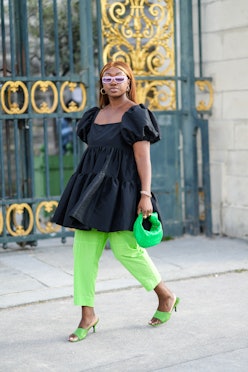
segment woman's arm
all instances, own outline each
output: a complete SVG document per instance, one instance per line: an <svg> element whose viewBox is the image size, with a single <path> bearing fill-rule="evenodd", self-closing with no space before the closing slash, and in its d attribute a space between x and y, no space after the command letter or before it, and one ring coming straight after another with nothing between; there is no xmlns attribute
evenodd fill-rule
<svg viewBox="0 0 248 372"><path fill-rule="evenodd" d="M145 191L148 195L144 194L141 194L141 198L137 210L137 214L142 212L145 219L153 212L153 207L151 201L151 177L152 171L151 171L150 148L150 142L146 141L139 141L133 144L134 155L138 172L141 182L141 191Z"/></svg>

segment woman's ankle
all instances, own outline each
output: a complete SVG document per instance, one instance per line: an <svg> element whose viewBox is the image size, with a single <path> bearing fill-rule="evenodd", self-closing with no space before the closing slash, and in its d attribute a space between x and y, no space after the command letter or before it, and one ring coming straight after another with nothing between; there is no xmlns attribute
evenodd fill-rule
<svg viewBox="0 0 248 372"><path fill-rule="evenodd" d="M160 311L167 312L169 312L174 303L175 297L175 295L166 287L165 283L161 281L154 289L155 293L157 294L158 300L158 308L156 308Z"/></svg>
<svg viewBox="0 0 248 372"><path fill-rule="evenodd" d="M96 318L95 312L93 307L86 306L82 306L82 317L79 326L79 328L87 328L96 321L97 317Z"/></svg>

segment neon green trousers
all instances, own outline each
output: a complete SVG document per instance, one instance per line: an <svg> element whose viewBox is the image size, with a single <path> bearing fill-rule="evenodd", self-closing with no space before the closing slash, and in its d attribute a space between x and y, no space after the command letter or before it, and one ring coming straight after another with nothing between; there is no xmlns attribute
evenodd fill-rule
<svg viewBox="0 0 248 372"><path fill-rule="evenodd" d="M95 293L95 286L98 270L99 261L108 238L110 245L116 259L120 261L123 265L141 284L147 291L154 289L161 280L161 276L149 256L146 250L140 247L137 243L131 231L123 231L107 233L98 231L93 229L89 231L76 230L75 233L73 248L74 258L74 305L94 307Z"/></svg>

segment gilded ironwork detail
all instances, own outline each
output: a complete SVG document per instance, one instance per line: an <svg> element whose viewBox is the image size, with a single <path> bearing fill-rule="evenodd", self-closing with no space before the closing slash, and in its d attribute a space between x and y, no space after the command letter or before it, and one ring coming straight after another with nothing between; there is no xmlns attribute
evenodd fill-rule
<svg viewBox="0 0 248 372"><path fill-rule="evenodd" d="M65 112L76 112L81 111L85 108L87 95L85 87L82 83L77 84L77 83L67 81L62 84L60 92L60 100L62 108ZM64 97L64 93L66 88L68 88L71 94L70 104L69 102L68 106L65 102ZM78 90L77 95L81 96L80 97L80 100L76 101L73 93L76 93Z"/></svg>
<svg viewBox="0 0 248 372"><path fill-rule="evenodd" d="M199 100L196 108L198 112L199 111L208 111L212 109L213 103L214 97L213 99L214 92L212 84L209 80L197 80L195 83L200 92L201 93L195 96L200 96L201 99L203 93L205 98L206 95L210 96L207 103L202 99Z"/></svg>
<svg viewBox="0 0 248 372"><path fill-rule="evenodd" d="M132 68L136 76L154 76L155 81L157 76L175 76L174 27L174 23L173 0L157 0L155 3L148 0L127 0L123 1L101 0L102 12L102 31L104 48L103 49L103 62L105 63L111 60L120 60L129 64ZM143 81L137 84L137 92L140 103L144 103L149 102L152 109L174 110L176 105L174 101L176 84L166 81L157 80L156 82ZM157 102L155 98L160 98Z"/></svg>
<svg viewBox="0 0 248 372"><path fill-rule="evenodd" d="M3 84L0 95L2 108L5 113L10 114L21 114L26 113L29 105L29 101L31 101L31 105L35 113L42 114L50 114L55 112L58 106L58 97L60 97L61 106L64 112L81 112L85 107L87 99L87 94L85 86L83 83L76 83L67 81L62 84L58 94L58 89L54 82L47 80L46 81L41 80L34 82L31 86L30 96L27 87L22 81L9 81ZM71 96L70 103L66 105L65 92L67 88L70 92ZM73 97L77 96L77 100ZM19 102L22 102L21 107Z"/></svg>
<svg viewBox="0 0 248 372"><path fill-rule="evenodd" d="M28 90L24 83L21 81L6 81L8 82L4 83L1 89L1 102L3 110L8 114L20 114L24 113L27 109L28 105ZM19 99L17 98L21 96L22 106L20 107L18 100ZM8 103L6 105L6 92L7 94L7 101ZM16 98L13 101L12 98Z"/></svg>
<svg viewBox="0 0 248 372"><path fill-rule="evenodd" d="M35 112L42 114L47 113L52 113L56 110L58 103L58 94L57 89L54 83L50 81L41 81L41 80L34 83L31 90L31 103L33 108ZM51 88L53 95L53 102L50 108L48 104L46 101L42 101L38 107L36 103L36 99L35 94L38 87L39 87L40 92L45 93L46 97L49 98L48 93L49 86Z"/></svg>
<svg viewBox="0 0 248 372"><path fill-rule="evenodd" d="M34 228L34 213L35 215L36 227L41 233L46 234L55 233L62 229L61 227L51 222L51 218L58 204L58 201L41 201L34 212L31 207L28 203L14 204L9 205L6 209L6 228L9 234L16 237L21 236L26 236L30 234ZM2 212L0 212L0 234L2 234L4 226L4 222Z"/></svg>
<svg viewBox="0 0 248 372"><path fill-rule="evenodd" d="M155 75L159 76L170 75L175 75L174 40L174 27L173 0L168 0L153 2L146 0L127 0L123 1L101 0L102 10L102 28L104 41L103 60L105 64L109 60L122 60L128 63L132 66L135 75Z"/></svg>
<svg viewBox="0 0 248 372"><path fill-rule="evenodd" d="M42 233L46 234L50 233L57 232L61 229L61 227L51 222L51 217L54 212L55 208L57 207L58 203L57 201L44 201L40 203L39 204L36 210L36 214L35 217L37 229Z"/></svg>
<svg viewBox="0 0 248 372"><path fill-rule="evenodd" d="M176 90L174 81L165 80L157 81L150 81L140 80L136 82L137 88L137 96L138 102L141 102L145 104L152 110L176 110L176 93L175 95Z"/></svg>
<svg viewBox="0 0 248 372"><path fill-rule="evenodd" d="M8 231L10 235L15 236L27 236L32 231L34 223L33 213L31 208L28 204L24 203L20 203L22 204L14 204L10 205L7 209L6 216L6 226ZM28 220L28 225L26 228L26 223L24 228L24 220L25 222ZM24 216L25 213L25 218Z"/></svg>

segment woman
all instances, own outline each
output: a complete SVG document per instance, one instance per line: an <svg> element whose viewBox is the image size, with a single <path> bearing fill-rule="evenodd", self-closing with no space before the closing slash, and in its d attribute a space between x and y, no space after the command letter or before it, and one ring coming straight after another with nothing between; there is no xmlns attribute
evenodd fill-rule
<svg viewBox="0 0 248 372"><path fill-rule="evenodd" d="M77 330L69 336L69 341L76 342L84 339L91 327L95 332L95 327L99 320L94 311L95 282L97 277L98 263L108 238L115 256L140 283L148 290L154 290L158 298L158 308L149 324L153 326L157 326L169 320L173 309L176 309L179 300L165 285L146 251L138 245L133 235L133 225L138 213L142 213L145 219L156 209L156 204L151 193L151 177L150 144L160 140L159 130L156 120L150 111L143 106L136 103L136 92L134 76L132 71L128 65L119 61L106 63L100 74L100 85L99 108L95 107L85 112L78 125L77 134L88 146L76 171L70 180L62 196L52 221L67 227L76 228L73 247L74 257L74 304L82 306L82 316Z"/></svg>

